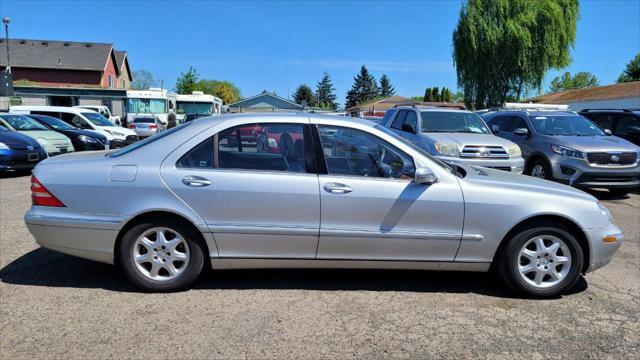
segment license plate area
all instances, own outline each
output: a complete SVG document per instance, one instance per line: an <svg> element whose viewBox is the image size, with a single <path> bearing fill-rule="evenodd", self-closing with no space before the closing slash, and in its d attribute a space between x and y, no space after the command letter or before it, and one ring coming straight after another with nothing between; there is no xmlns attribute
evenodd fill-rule
<svg viewBox="0 0 640 360"><path fill-rule="evenodd" d="M27 156L28 161L38 161L39 159L39 154L37 153L28 153Z"/></svg>

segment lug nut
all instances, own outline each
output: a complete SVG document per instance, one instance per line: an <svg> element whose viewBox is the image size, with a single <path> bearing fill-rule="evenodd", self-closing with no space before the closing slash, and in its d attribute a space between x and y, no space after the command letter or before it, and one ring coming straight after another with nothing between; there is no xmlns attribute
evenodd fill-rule
<svg viewBox="0 0 640 360"><path fill-rule="evenodd" d="M153 256L155 257L153 258L157 260L159 258L157 256Z"/></svg>

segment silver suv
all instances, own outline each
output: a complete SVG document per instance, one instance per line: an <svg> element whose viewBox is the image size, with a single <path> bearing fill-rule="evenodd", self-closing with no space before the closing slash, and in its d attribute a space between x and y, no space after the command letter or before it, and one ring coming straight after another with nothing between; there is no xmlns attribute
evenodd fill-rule
<svg viewBox="0 0 640 360"><path fill-rule="evenodd" d="M565 111L540 111L506 110L504 111L492 111L481 115L487 123L498 130L497 135L515 142L521 147L526 163L525 173L536 177L563 182L579 188L606 188L620 196L640 186L640 168L638 162L640 148L624 139L612 136L609 130L603 129L588 119L573 112Z"/></svg>
<svg viewBox="0 0 640 360"><path fill-rule="evenodd" d="M429 153L446 162L480 166L518 173L522 173L524 168L524 160L521 155L521 149L512 142L493 135L490 129L480 117L471 111L444 108L405 106L398 106L387 111L381 124Z"/></svg>

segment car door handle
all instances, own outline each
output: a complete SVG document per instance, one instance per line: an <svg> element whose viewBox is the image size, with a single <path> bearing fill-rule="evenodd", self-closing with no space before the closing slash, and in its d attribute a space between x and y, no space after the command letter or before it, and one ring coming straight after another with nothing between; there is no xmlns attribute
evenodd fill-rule
<svg viewBox="0 0 640 360"><path fill-rule="evenodd" d="M182 183L188 186L195 187L202 187L210 185L212 183L207 179L202 177L196 176L187 176L183 178L182 179Z"/></svg>
<svg viewBox="0 0 640 360"><path fill-rule="evenodd" d="M352 192L352 188L346 185L338 183L328 183L324 185L324 188L326 192L337 194L344 194Z"/></svg>

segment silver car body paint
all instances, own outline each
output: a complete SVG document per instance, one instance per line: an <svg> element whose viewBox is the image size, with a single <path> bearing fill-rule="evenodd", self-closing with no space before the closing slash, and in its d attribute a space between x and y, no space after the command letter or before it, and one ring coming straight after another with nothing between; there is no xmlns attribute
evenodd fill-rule
<svg viewBox="0 0 640 360"><path fill-rule="evenodd" d="M135 216L156 211L169 212L183 217L194 224L206 240L214 268L270 267L364 267L486 271L506 234L521 221L540 215L555 215L574 222L582 229L589 243L589 270L605 265L623 241L621 232L601 211L594 197L565 185L502 171L466 166L466 177L460 178L411 145L375 127L369 121L303 114L239 114L197 119L172 134L122 156L110 157L107 151L70 154L43 161L34 169L34 174L46 188L65 204L64 208L33 206L25 216L26 225L41 246L65 253L107 263L114 263L114 250L118 234ZM356 128L383 139L412 157L417 167L429 167L437 177L437 183L421 186L408 180L225 169L189 169L176 167L177 160L195 146L220 131L234 126L257 123L279 123L321 124ZM185 176L200 176L211 182L210 186L190 188L180 181ZM345 194L331 194L322 189L328 183L341 183L354 190ZM617 235L618 241L611 243L601 242L604 235Z"/></svg>

